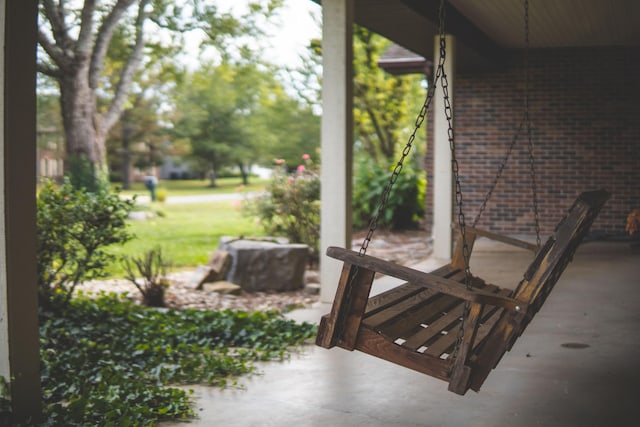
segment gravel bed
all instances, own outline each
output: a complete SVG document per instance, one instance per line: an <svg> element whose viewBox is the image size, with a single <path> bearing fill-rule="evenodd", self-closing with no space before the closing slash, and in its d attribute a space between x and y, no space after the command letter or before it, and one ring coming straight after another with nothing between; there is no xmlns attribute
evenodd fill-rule
<svg viewBox="0 0 640 427"><path fill-rule="evenodd" d="M166 292L165 300L169 308L190 308L214 310L228 309L249 311L264 310L275 310L286 312L298 308L308 307L319 300L319 296L304 290L292 292L269 293L259 292L242 292L238 295L223 295L216 292L209 292L195 289L192 270L170 273L169 278L171 283ZM392 261L404 265L414 264L428 257L432 251L427 234L423 231L407 231L391 233L379 230L371 241L367 251L368 254ZM123 294L135 301L141 302L141 295L134 285L123 278L88 282L78 285L76 293L80 292L93 296L101 292L114 292ZM305 283L310 284L318 282L318 272L310 269L305 276ZM366 233L355 233L353 240L353 250L358 250Z"/></svg>

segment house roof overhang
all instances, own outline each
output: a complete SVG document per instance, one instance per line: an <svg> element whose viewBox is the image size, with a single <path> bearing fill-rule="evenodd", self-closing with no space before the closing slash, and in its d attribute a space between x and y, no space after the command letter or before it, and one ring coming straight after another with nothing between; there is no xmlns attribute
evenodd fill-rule
<svg viewBox="0 0 640 427"><path fill-rule="evenodd" d="M530 48L555 48L609 46L640 46L640 3L636 0L530 0L529 10ZM523 1L511 0L447 0L445 26L446 32L457 36L457 68L462 72L481 70L498 66L515 50L521 49L525 46ZM397 44L427 59L433 58L434 37L438 32L438 0L355 0L355 22L386 37Z"/></svg>

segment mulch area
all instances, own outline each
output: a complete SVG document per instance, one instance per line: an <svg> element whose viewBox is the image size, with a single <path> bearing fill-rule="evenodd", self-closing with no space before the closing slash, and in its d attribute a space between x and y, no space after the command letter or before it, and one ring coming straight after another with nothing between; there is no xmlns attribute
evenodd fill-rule
<svg viewBox="0 0 640 427"><path fill-rule="evenodd" d="M169 308L189 308L215 310L226 309L252 311L273 309L284 312L297 308L308 307L319 300L319 295L311 293L307 290L276 293L252 292L242 292L238 295L227 295L195 289L193 271L181 271L170 274L171 284L166 292L165 300ZM391 232L381 230L376 232L367 249L367 254L371 255L404 265L412 265L428 257L431 253L430 239L426 232L420 230ZM106 280L89 282L79 285L76 291L95 295L102 291L109 292L126 293L127 297L139 302L141 298L140 294L133 284L123 279ZM317 270L309 270L305 275L306 284L318 283L319 276ZM358 251L366 233L354 233L353 242L353 249Z"/></svg>

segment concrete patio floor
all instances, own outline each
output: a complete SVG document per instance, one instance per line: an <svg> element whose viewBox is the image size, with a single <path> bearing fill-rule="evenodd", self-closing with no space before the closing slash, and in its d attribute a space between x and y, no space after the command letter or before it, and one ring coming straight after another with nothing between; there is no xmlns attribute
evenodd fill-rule
<svg viewBox="0 0 640 427"><path fill-rule="evenodd" d="M522 336L489 377L478 394L470 390L464 397L448 392L446 383L411 371L358 352L349 352L338 348L330 350L308 345L286 362L260 364L261 375L240 379L240 387L224 389L195 387L194 400L199 418L188 423L162 423L163 426L435 426L634 426L640 423L640 365L640 249L627 243L591 242L582 245L547 301ZM498 285L512 287L517 283L529 262L531 256L524 251L480 240L473 252L472 270L475 274ZM328 304L319 304L314 308L291 312L291 318L316 322L331 309ZM378 292L392 285L387 277L375 282L374 289ZM429 272L438 263L430 258L416 267Z"/></svg>

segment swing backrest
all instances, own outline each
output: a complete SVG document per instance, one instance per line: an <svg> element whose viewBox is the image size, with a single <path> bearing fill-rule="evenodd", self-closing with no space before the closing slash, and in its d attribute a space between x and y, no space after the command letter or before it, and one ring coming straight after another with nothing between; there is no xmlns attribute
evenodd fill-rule
<svg viewBox="0 0 640 427"><path fill-rule="evenodd" d="M506 351L510 349L516 340L522 333L544 302L573 256L603 206L610 196L604 189L581 193L567 214L557 226L553 234L542 247L525 273L523 279L511 295L514 299L527 305L527 312L505 312L494 326L490 335L484 343L478 347L472 356L475 366L469 384L471 389L478 391L491 370L495 367Z"/></svg>
<svg viewBox="0 0 640 427"><path fill-rule="evenodd" d="M554 232L542 247L529 267L513 295L515 299L527 303L535 313L544 302L567 265L572 259L579 245L589 230L598 213L611 195L606 190L597 190L582 193L576 200L565 217L557 226Z"/></svg>

